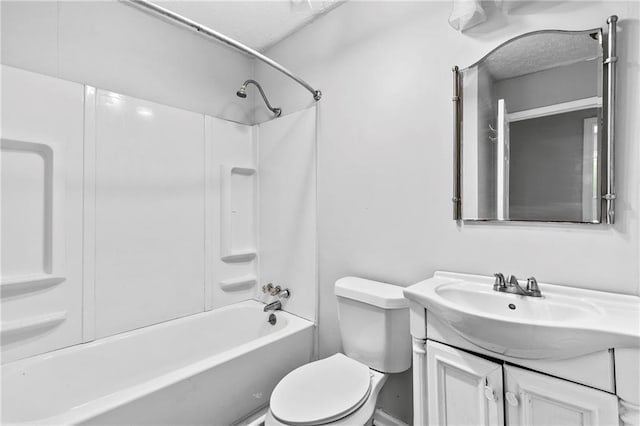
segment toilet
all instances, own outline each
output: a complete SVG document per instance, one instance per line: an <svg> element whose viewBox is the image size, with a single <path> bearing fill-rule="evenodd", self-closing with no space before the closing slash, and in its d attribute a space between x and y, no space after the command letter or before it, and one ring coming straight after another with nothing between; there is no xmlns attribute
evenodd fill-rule
<svg viewBox="0 0 640 426"><path fill-rule="evenodd" d="M389 374L403 372L411 366L411 342L410 338L408 302L403 296L402 287L354 277L344 277L335 282L335 294L337 298L340 330L344 354L339 353L297 368L284 377L276 386L271 396L269 409L265 419L265 426L293 425L297 426L328 425L370 425L376 406L377 398Z"/></svg>

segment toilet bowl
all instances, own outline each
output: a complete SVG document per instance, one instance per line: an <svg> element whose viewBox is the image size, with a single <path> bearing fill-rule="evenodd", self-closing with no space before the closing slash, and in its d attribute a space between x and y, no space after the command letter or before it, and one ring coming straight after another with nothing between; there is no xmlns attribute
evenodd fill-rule
<svg viewBox="0 0 640 426"><path fill-rule="evenodd" d="M389 375L370 369L366 366L341 354L336 354L327 358L307 364L289 373L278 385L271 396L270 406L265 425L279 425L306 426L326 424L335 425L362 425L369 424L374 412L378 395Z"/></svg>
<svg viewBox="0 0 640 426"><path fill-rule="evenodd" d="M371 424L378 396L389 375L407 370L411 362L411 349L408 313L408 302L403 296L401 287L353 277L347 277L336 281L335 292L337 297L341 335L345 354L340 353L302 366L289 373L277 384L270 398L270 405L265 421L265 426L362 425Z"/></svg>

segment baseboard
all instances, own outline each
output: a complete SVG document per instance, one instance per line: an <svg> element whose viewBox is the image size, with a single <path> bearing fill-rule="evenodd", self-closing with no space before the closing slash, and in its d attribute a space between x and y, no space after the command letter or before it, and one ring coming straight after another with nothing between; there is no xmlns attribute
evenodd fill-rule
<svg viewBox="0 0 640 426"><path fill-rule="evenodd" d="M407 424L396 418L379 408L374 412L373 421L373 426L408 426Z"/></svg>

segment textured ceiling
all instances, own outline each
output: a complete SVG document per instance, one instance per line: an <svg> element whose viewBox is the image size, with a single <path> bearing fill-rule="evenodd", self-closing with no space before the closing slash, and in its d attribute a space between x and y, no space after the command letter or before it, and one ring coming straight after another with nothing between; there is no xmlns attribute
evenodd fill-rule
<svg viewBox="0 0 640 426"><path fill-rule="evenodd" d="M345 0L278 0L248 1L240 0L224 1L212 0L206 1L173 0L169 1L157 1L159 5L233 38L254 49L263 51L309 23L319 16L342 4Z"/></svg>
<svg viewBox="0 0 640 426"><path fill-rule="evenodd" d="M602 55L602 50L598 41L591 38L588 33L569 33L545 32L517 39L506 44L488 55L482 62L495 80L501 80L544 70L562 65L566 65L588 59L592 59Z"/></svg>

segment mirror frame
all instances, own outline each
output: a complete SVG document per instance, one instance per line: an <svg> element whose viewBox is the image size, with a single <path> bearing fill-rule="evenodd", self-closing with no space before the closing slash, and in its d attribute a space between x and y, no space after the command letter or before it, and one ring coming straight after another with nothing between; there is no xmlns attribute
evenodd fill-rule
<svg viewBox="0 0 640 426"><path fill-rule="evenodd" d="M601 27L584 31L600 31L606 38L606 50L603 54L603 95L607 101L603 104L603 131L604 137L603 184L600 189L603 206L599 219L596 223L615 224L615 209L614 152L615 94L616 84L616 63L618 59L616 55L616 35L618 16L612 15L607 20L608 30L606 34ZM481 222L520 222L517 220L481 219L474 220L462 218L462 143L461 137L462 125L462 113L461 108L462 100L460 67L454 66L452 70L453 74L453 164L454 171L453 182L453 219L460 224L462 221ZM522 34L510 39L499 45L469 67L476 65L504 45L522 37L542 33L571 33L577 31L553 30L541 30ZM588 222L562 222L566 223L590 223ZM553 221L534 221L540 223Z"/></svg>

